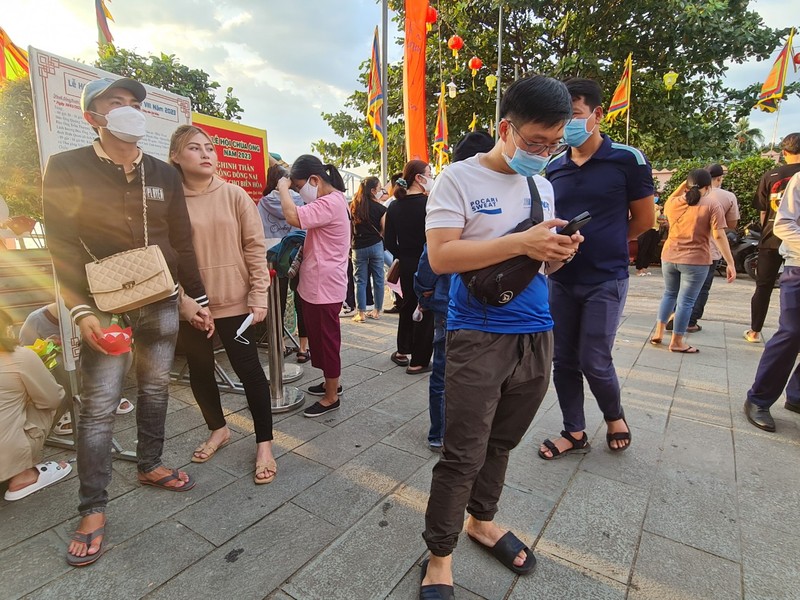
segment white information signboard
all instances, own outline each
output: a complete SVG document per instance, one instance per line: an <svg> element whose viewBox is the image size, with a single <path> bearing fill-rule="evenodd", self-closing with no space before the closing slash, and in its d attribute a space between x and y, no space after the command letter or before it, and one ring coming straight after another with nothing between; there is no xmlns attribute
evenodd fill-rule
<svg viewBox="0 0 800 600"><path fill-rule="evenodd" d="M29 46L29 59L35 117L42 169L52 154L91 144L97 135L84 119L80 106L81 93L87 82L107 76L116 80L119 76L91 66L64 58ZM191 106L188 98L145 85L147 96L141 107L147 116L148 135L138 144L146 153L166 161L171 133L180 125L191 123Z"/></svg>
<svg viewBox="0 0 800 600"><path fill-rule="evenodd" d="M43 171L50 155L88 145L96 138L96 134L84 118L80 106L80 100L83 87L92 80L107 77L118 79L118 75L35 48L29 46L29 59L35 119L41 164ZM167 159L170 137L178 126L191 123L191 107L189 99L145 84L147 96L142 105L143 112L147 115L147 136L138 144L144 152L163 160ZM64 365L68 371L74 371L80 345L79 335L62 303L59 301Z"/></svg>

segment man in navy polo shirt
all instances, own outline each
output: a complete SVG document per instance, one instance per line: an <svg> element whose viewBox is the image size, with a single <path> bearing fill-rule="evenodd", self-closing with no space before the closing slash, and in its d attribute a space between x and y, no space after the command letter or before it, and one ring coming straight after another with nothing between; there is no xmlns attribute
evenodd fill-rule
<svg viewBox="0 0 800 600"><path fill-rule="evenodd" d="M630 445L631 437L621 404L619 384L612 359L612 348L628 289L628 243L652 226L654 190L650 163L638 149L614 142L598 129L603 116L601 89L593 80L575 78L565 82L573 100L573 120L566 126L564 136L571 149L553 159L546 168L546 173L554 188L556 217L568 220L585 211L591 214L592 220L580 230L586 239L575 259L550 277L550 303L554 326L554 382L563 416L564 430L556 441L545 440L538 453L541 458L549 460L571 453L586 453L589 449L585 428L583 377L587 380L607 423L607 444L612 451L623 451Z"/></svg>

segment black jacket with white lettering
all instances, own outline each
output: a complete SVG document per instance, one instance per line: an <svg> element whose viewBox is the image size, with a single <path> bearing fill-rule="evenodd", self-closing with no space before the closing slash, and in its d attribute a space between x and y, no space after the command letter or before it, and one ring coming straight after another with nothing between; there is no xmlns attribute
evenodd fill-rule
<svg viewBox="0 0 800 600"><path fill-rule="evenodd" d="M144 246L143 209L143 188L140 169L132 181L128 182L124 169L111 161L99 157L92 146L88 146L50 156L44 175L43 188L44 217L47 241L64 300L75 321L97 310L89 294L85 265L92 260L81 244L81 239L98 259L123 251ZM175 168L145 153L142 158L147 196L147 215L149 244L156 244L161 248L175 281L181 284L186 293L204 307L208 302L192 245L191 228L180 176Z"/></svg>

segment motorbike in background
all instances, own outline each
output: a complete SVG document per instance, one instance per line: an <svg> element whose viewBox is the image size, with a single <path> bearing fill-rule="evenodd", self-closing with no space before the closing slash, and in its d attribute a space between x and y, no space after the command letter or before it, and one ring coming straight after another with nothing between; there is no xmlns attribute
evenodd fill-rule
<svg viewBox="0 0 800 600"><path fill-rule="evenodd" d="M761 225L758 223L751 223L744 227L744 235L739 234L737 231L728 231L726 235L729 241L737 272L742 273L746 273L751 279L756 280L757 276L758 254L758 245L761 238ZM726 273L727 264L724 258L721 259L717 268L717 273L724 277ZM783 267L780 268L779 275L783 271Z"/></svg>

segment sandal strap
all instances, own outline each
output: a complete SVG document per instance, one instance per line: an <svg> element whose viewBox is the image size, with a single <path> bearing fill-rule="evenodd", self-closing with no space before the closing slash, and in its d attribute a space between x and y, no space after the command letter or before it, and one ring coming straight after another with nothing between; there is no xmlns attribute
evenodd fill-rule
<svg viewBox="0 0 800 600"><path fill-rule="evenodd" d="M561 436L565 439L570 441L574 449L580 449L586 446L588 442L588 438L585 431L581 439L575 438L572 434L565 430L561 432Z"/></svg>
<svg viewBox="0 0 800 600"><path fill-rule="evenodd" d="M105 525L104 525L93 531L88 533L84 533L75 531L72 536L72 540L85 544L88 546L97 538L104 535Z"/></svg>
<svg viewBox="0 0 800 600"><path fill-rule="evenodd" d="M606 437L610 440L614 440L621 441L630 440L631 438L630 432L617 432L615 433L608 433Z"/></svg>
<svg viewBox="0 0 800 600"><path fill-rule="evenodd" d="M277 475L277 462L273 461L265 463L256 462L255 472L256 476L259 473L266 471L270 472Z"/></svg>
<svg viewBox="0 0 800 600"><path fill-rule="evenodd" d="M544 439L543 444L551 453L553 458L561 454L561 452L553 442L549 439Z"/></svg>

